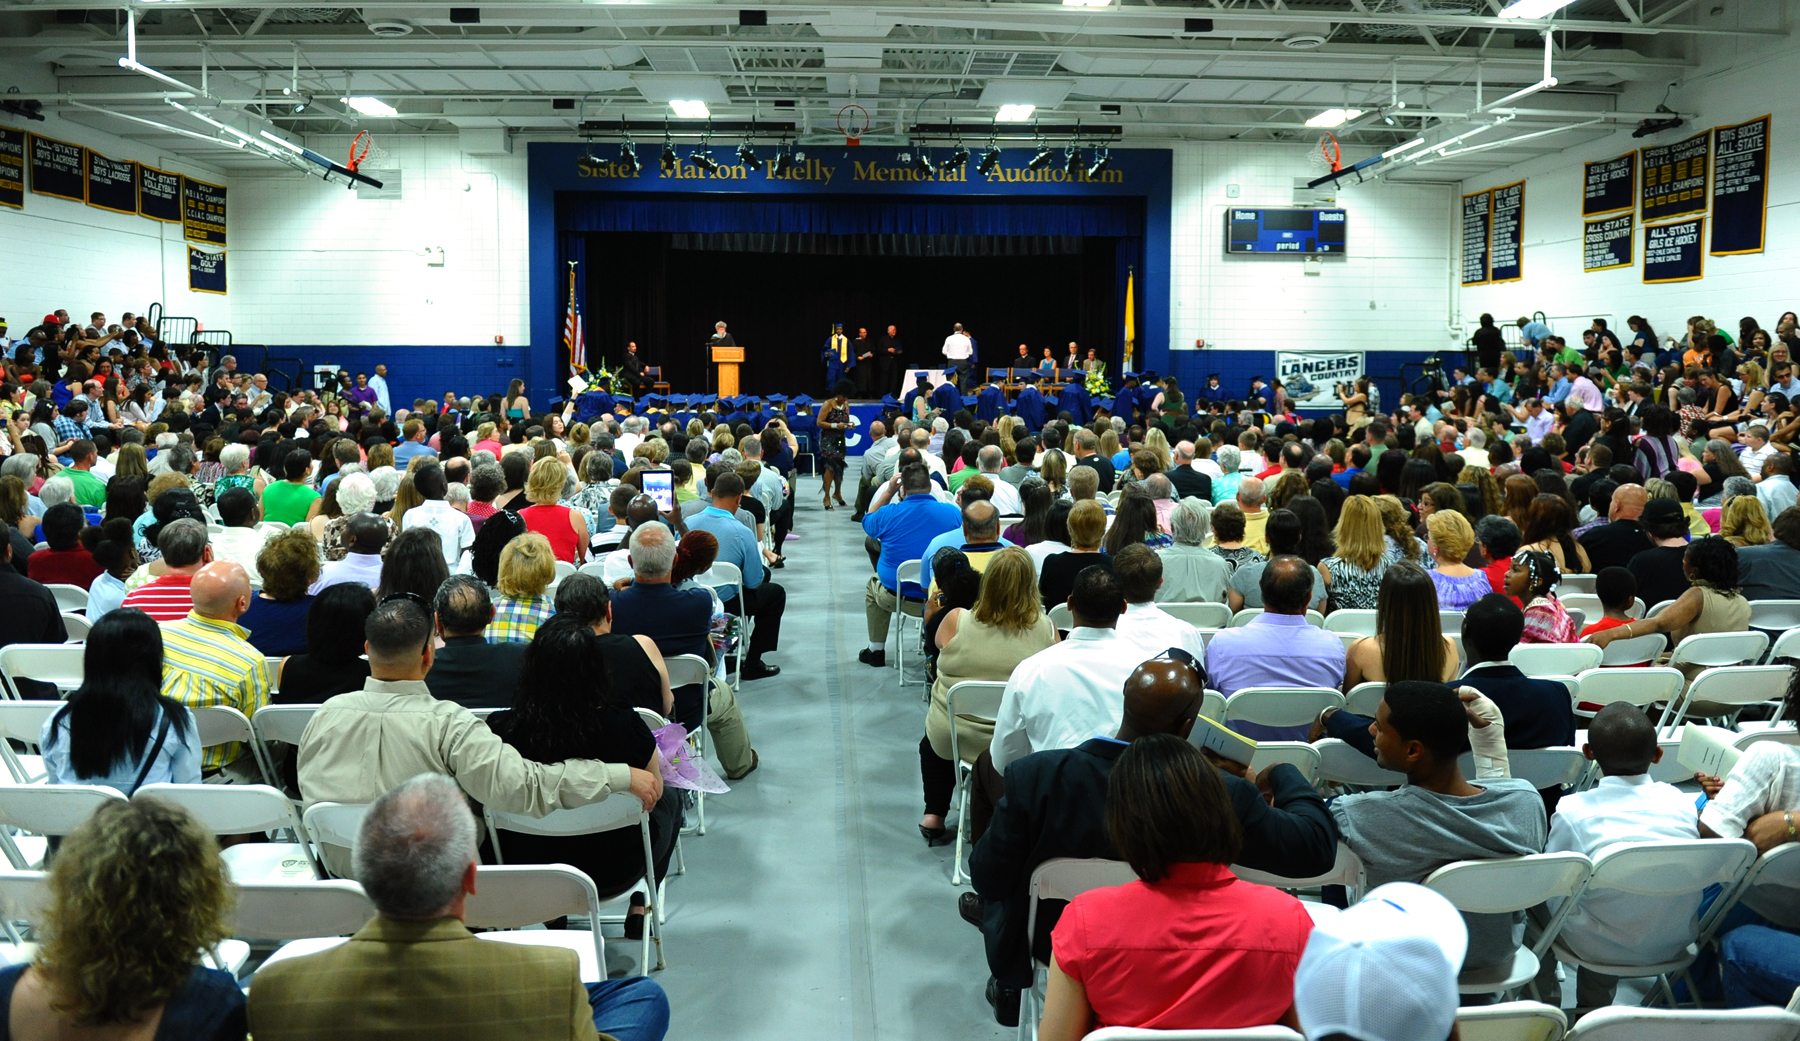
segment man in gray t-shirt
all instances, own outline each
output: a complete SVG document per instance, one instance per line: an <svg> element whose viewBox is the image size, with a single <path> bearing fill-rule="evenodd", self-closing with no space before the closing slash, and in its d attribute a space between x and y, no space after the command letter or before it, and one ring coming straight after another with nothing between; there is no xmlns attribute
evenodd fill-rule
<svg viewBox="0 0 1800 1041"><path fill-rule="evenodd" d="M1331 801L1330 809L1344 841L1363 862L1370 888L1392 881L1422 882L1433 870L1458 860L1497 859L1543 852L1548 839L1543 801L1528 780L1513 778L1484 778L1478 787L1464 778L1457 759L1470 724L1484 728L1488 722L1467 711L1453 689L1438 683L1407 681L1387 685L1373 728L1378 765L1407 775L1407 783L1394 791L1347 795ZM1470 932L1464 968L1483 968L1507 962L1523 938L1523 912L1510 915L1464 915Z"/></svg>

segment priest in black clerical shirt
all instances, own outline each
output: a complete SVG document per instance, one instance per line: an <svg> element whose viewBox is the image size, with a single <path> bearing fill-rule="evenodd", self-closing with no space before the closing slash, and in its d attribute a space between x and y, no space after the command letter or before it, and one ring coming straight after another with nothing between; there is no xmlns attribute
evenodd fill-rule
<svg viewBox="0 0 1800 1041"><path fill-rule="evenodd" d="M900 387L900 375L905 366L904 348L895 325L888 325L884 334L876 340L875 365L876 393L882 395L895 392Z"/></svg>
<svg viewBox="0 0 1800 1041"><path fill-rule="evenodd" d="M645 363L638 351L638 345L634 342L629 342L622 362L621 378L628 386L630 394L634 397L640 397L653 387L653 381L647 376Z"/></svg>

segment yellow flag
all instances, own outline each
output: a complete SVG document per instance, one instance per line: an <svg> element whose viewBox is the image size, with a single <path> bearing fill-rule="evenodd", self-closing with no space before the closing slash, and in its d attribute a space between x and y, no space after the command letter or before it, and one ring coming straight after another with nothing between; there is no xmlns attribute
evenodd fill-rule
<svg viewBox="0 0 1800 1041"><path fill-rule="evenodd" d="M1128 272L1127 297L1125 304L1124 327L1125 345L1123 371L1131 371L1134 367L1135 341L1135 309L1134 272Z"/></svg>

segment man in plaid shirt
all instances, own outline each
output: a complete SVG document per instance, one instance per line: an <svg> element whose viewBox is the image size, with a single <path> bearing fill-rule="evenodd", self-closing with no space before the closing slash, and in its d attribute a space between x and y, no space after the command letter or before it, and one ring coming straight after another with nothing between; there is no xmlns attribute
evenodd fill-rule
<svg viewBox="0 0 1800 1041"><path fill-rule="evenodd" d="M82 400L74 400L64 406L54 421L53 427L60 443L53 450L59 453L59 460L65 465L69 465L69 458L60 454L76 441L85 440L91 441L93 436L86 422L89 407L87 402Z"/></svg>

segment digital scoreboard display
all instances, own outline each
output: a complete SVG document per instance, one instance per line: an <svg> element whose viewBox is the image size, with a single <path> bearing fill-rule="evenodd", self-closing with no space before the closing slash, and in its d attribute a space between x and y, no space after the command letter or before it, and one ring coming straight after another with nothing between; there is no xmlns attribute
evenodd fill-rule
<svg viewBox="0 0 1800 1041"><path fill-rule="evenodd" d="M1226 210L1226 252L1236 254L1295 254L1299 255L1342 254L1346 251L1346 211L1341 209L1254 209L1233 207Z"/></svg>

